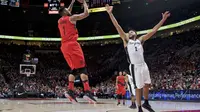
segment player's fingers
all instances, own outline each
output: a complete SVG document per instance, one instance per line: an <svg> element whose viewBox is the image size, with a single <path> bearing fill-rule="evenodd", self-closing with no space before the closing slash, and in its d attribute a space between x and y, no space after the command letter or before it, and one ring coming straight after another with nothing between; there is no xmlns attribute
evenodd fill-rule
<svg viewBox="0 0 200 112"><path fill-rule="evenodd" d="M166 11L166 14L169 14L169 11Z"/></svg>

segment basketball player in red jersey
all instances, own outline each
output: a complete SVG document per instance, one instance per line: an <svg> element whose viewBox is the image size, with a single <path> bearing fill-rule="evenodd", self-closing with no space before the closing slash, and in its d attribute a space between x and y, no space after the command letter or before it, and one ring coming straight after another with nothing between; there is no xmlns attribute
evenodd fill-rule
<svg viewBox="0 0 200 112"><path fill-rule="evenodd" d="M123 100L123 105L125 105L125 101L126 87L125 80L125 76L123 76L122 72L119 72L119 76L117 76L116 81L116 90L118 102L117 106L118 105L120 104L120 96Z"/></svg>
<svg viewBox="0 0 200 112"><path fill-rule="evenodd" d="M72 5L73 7L74 0L73 0L70 6L71 6L71 8L62 8L59 10L59 14L62 16L58 21L58 28L59 28L62 39L61 42L61 50L66 61L71 69L71 73L68 78L69 82L68 89L68 93L67 91L66 95L70 100L72 102L77 102L77 101L74 95L74 86L75 76L73 75L80 75L80 77L83 83L85 92L84 99L88 100L89 102L96 103L96 101L92 95L90 91L90 87L89 85L88 78L85 61L84 57L83 52L80 45L77 41L78 37L79 37L78 32L76 28L76 22L79 20L81 20L89 16L89 12L87 4L85 0L79 0L79 2L83 3L84 11L84 12L80 14L76 14L72 15L71 13Z"/></svg>

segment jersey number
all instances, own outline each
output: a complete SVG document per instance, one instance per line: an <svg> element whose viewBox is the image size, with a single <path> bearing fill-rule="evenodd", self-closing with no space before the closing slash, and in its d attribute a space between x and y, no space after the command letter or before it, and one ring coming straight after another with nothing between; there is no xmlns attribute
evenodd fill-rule
<svg viewBox="0 0 200 112"><path fill-rule="evenodd" d="M63 26L63 34L65 35L66 34L65 30L65 26Z"/></svg>
<svg viewBox="0 0 200 112"><path fill-rule="evenodd" d="M138 51L137 47L135 47L135 51Z"/></svg>

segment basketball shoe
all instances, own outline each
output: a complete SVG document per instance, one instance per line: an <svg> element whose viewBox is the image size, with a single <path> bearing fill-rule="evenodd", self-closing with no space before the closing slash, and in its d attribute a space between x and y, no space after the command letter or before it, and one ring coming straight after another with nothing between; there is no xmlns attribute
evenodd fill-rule
<svg viewBox="0 0 200 112"><path fill-rule="evenodd" d="M150 112L155 112L148 103L145 103L141 106L146 109Z"/></svg>
<svg viewBox="0 0 200 112"><path fill-rule="evenodd" d="M128 108L134 109L138 108L137 107L135 103L131 103L133 104Z"/></svg>
<svg viewBox="0 0 200 112"><path fill-rule="evenodd" d="M74 96L74 91L70 90L69 91L65 93L65 97L66 97L71 101L69 102L75 103L79 102L76 100L75 94Z"/></svg>
<svg viewBox="0 0 200 112"><path fill-rule="evenodd" d="M85 95L82 97L90 103L97 103L96 99L94 98L90 91L85 91Z"/></svg>

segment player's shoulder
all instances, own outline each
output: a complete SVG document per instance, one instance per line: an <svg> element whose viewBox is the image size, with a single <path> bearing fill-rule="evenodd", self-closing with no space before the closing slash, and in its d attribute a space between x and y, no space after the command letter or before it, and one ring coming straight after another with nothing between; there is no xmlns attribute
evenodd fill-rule
<svg viewBox="0 0 200 112"><path fill-rule="evenodd" d="M127 77L131 78L132 76L129 74L127 74Z"/></svg>
<svg viewBox="0 0 200 112"><path fill-rule="evenodd" d="M58 23L65 21L70 17L67 16L61 16L63 17L59 18Z"/></svg>
<svg viewBox="0 0 200 112"><path fill-rule="evenodd" d="M61 21L62 17L58 19L58 25Z"/></svg>
<svg viewBox="0 0 200 112"><path fill-rule="evenodd" d="M128 75L123 76L126 78L128 78Z"/></svg>

